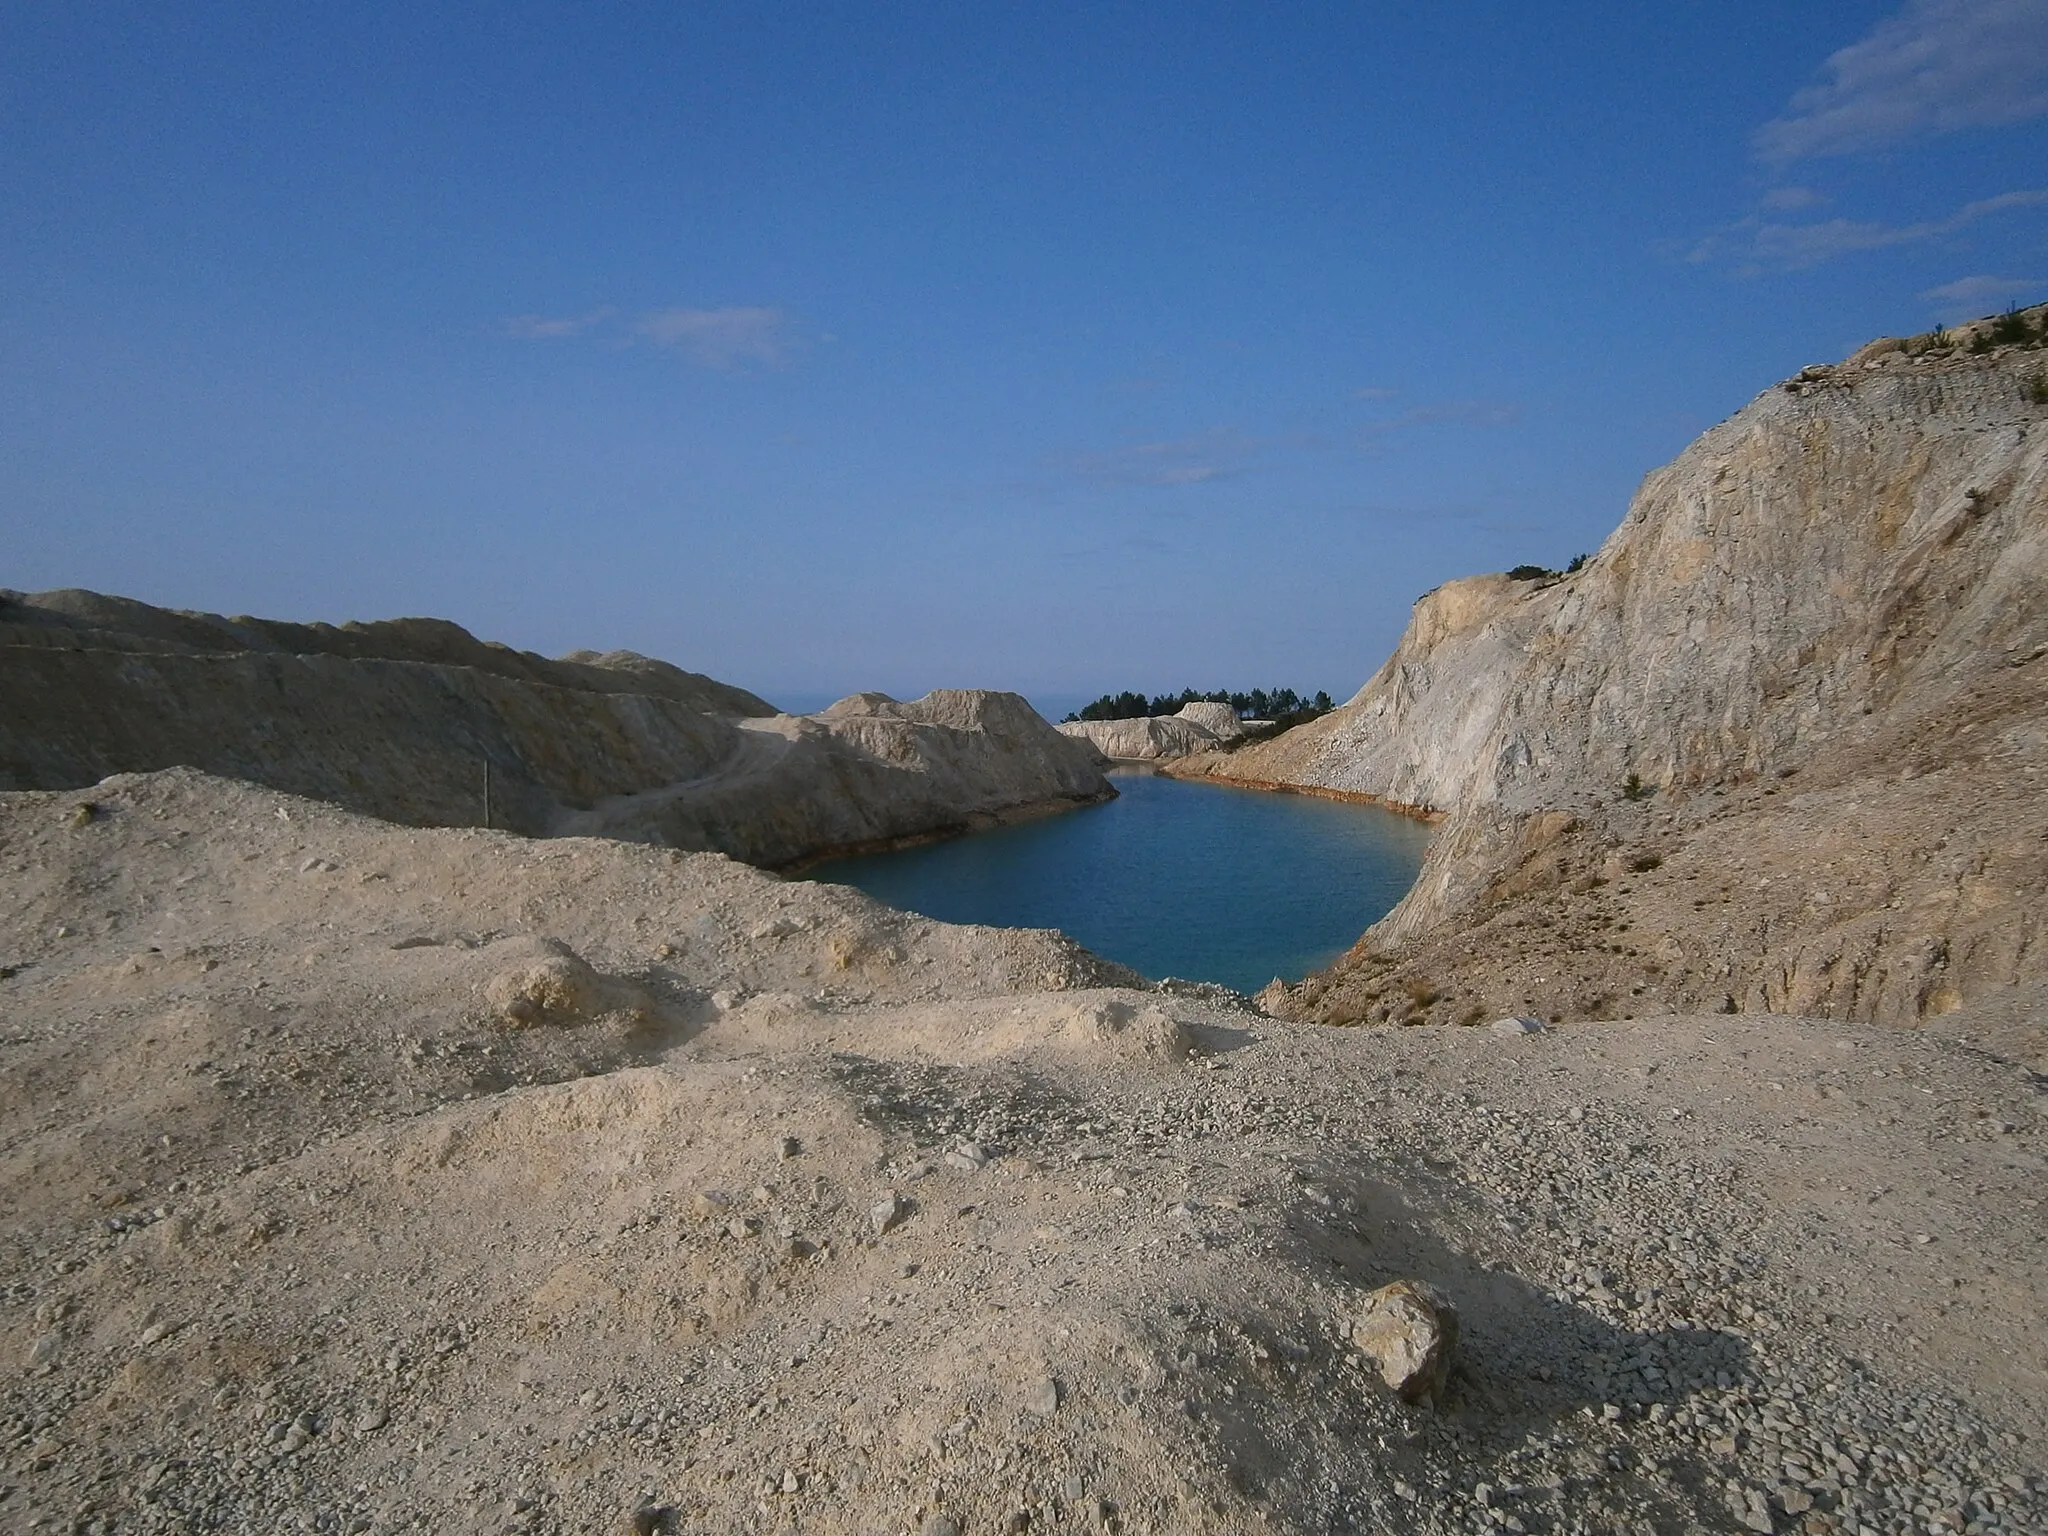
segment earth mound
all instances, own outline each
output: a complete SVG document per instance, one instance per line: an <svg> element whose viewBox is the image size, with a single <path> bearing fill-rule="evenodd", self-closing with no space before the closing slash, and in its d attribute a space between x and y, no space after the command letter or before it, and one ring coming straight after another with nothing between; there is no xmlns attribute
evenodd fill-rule
<svg viewBox="0 0 2048 1536"><path fill-rule="evenodd" d="M907 705L862 694L811 720L784 716L753 694L630 652L575 652L557 662L477 640L452 622L422 619L330 626L179 612L89 592L0 593L0 787L83 788L112 773L190 766L321 799L406 825L487 825L539 836L600 834L727 854L772 868L953 833L1102 800L1114 793L1085 747L1063 738L1015 695L950 690Z"/></svg>

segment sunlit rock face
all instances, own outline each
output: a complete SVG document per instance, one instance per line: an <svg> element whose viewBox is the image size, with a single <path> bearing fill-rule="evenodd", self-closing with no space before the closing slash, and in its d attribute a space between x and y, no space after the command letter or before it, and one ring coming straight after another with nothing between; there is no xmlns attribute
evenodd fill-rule
<svg viewBox="0 0 2048 1536"><path fill-rule="evenodd" d="M1342 709L1282 736L1200 764L1226 777L1359 794L1449 814L1414 892L1372 934L1379 949L1417 941L1496 902L1635 873L1619 852L1671 866L1634 887L1636 899L1689 868L1672 854L1689 844L1698 881L1666 931L1681 958L1615 995L1909 1020L1952 1006L1972 989L2035 979L2043 962L2022 930L2027 903L2047 878L2028 817L2043 805L2044 660L2048 652L2048 348L2012 347L1973 354L1965 340L1946 354L1866 349L1852 364L1811 368L1760 396L1644 481L1621 524L1579 572L1524 581L1496 574L1451 582L1422 598L1394 655ZM1711 911L1744 887L1757 930L1703 945L1686 909ZM1546 979L1610 968L1613 935L1584 930L1562 958L1531 969ZM1520 1012L1521 994L1487 1001Z"/></svg>

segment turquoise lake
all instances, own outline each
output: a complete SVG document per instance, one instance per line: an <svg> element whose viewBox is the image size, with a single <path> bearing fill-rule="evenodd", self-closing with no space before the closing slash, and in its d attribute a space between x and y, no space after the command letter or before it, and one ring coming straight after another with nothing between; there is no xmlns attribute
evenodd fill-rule
<svg viewBox="0 0 2048 1536"><path fill-rule="evenodd" d="M1151 976L1213 981L1249 994L1279 975L1293 981L1331 962L1404 895L1415 878L1431 829L1375 807L1127 773L1112 776L1120 797L1101 805L931 845L820 864L806 877L854 886L895 907L945 921L1061 929L1095 952Z"/></svg>

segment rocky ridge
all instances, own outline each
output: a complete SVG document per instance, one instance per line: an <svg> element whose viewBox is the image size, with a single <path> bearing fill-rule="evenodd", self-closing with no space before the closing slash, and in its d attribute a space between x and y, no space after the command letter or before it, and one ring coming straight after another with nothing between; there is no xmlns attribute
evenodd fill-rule
<svg viewBox="0 0 2048 1536"><path fill-rule="evenodd" d="M692 850L717 850L770 868L952 833L1105 798L1114 793L1086 748L1065 739L1014 694L946 690L907 704L864 693L811 718L780 715L758 696L629 652L578 652L557 662L480 641L445 620L327 626L183 613L86 592L0 593L0 785L16 788L82 788L111 773L187 765L319 798L408 825L490 825L539 836L598 833Z"/></svg>
<svg viewBox="0 0 2048 1536"><path fill-rule="evenodd" d="M1246 726L1228 704L1198 701L1187 704L1174 715L1099 721L1067 721L1057 728L1066 735L1089 743L1105 758L1124 761L1149 761L1186 756L1235 743L1246 734Z"/></svg>
<svg viewBox="0 0 2048 1536"><path fill-rule="evenodd" d="M2048 1521L2040 1186L2048 1127L2039 1080L1984 1047L1968 1007L1913 1035L1773 1016L1494 1030L1334 1031L1260 1017L1221 993L1153 990L1049 933L947 927L711 856L594 840L390 827L320 804L183 770L109 780L88 794L0 793L0 1355L0 1524L87 1533L276 1528L363 1533L1236 1531L2026 1533ZM1438 1402L1404 1405L1352 1338L1371 1291L1421 1276L1459 1308L1462 1353Z"/></svg>
<svg viewBox="0 0 2048 1536"><path fill-rule="evenodd" d="M1969 351L1966 331L1949 352L1867 349L1848 365L1811 368L1760 397L1646 480L1620 526L1580 572L1531 582L1491 575L1450 583L1422 599L1395 654L1344 708L1272 741L1175 767L1449 813L1414 891L1336 970L1273 1002L1319 1019L1476 1019L1516 1010L1595 1018L1670 1008L1774 1009L1911 1023L1997 989L2048 982L2036 911L2048 872L2048 532L2048 356L2038 346Z"/></svg>

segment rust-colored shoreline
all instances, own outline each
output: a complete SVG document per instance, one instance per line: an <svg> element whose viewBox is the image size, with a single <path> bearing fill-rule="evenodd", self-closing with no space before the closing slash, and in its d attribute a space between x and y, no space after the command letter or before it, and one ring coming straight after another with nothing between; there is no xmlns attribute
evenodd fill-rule
<svg viewBox="0 0 2048 1536"><path fill-rule="evenodd" d="M1274 793L1305 795L1348 803L1374 805L1390 812L1433 825L1443 820L1446 813L1427 807L1415 805L1366 792L1210 773L1182 775L1168 772L1168 776L1184 779L1189 782L1211 782Z"/></svg>

